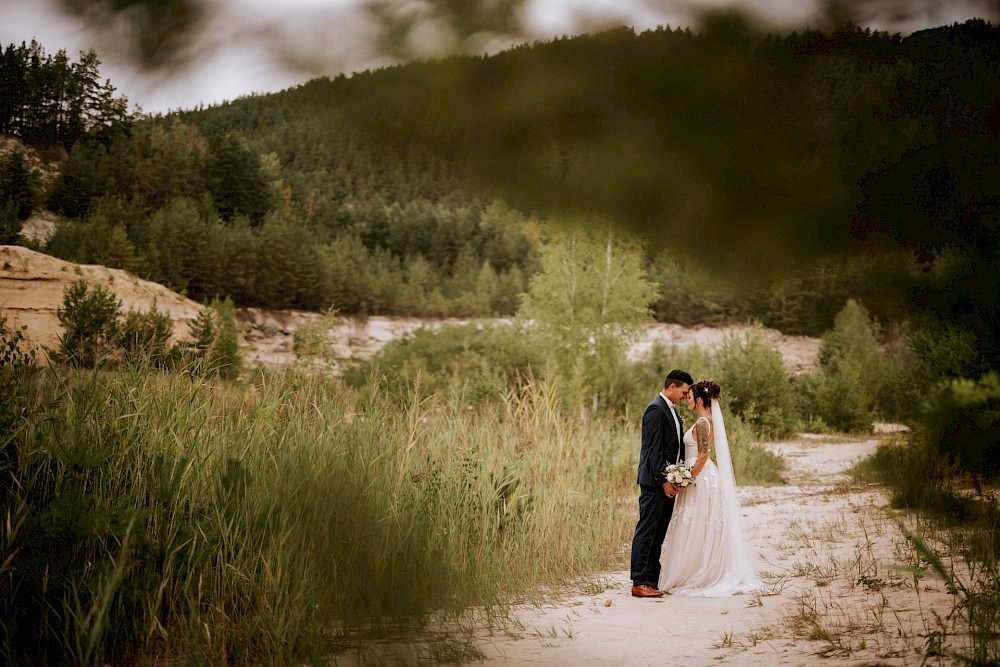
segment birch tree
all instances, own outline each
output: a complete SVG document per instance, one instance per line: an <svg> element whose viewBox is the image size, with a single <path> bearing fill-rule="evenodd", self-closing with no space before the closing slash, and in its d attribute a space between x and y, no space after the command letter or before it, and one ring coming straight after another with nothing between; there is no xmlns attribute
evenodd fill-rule
<svg viewBox="0 0 1000 667"><path fill-rule="evenodd" d="M564 392L568 400L585 411L588 403L591 414L601 407L601 397L626 359L626 352L644 325L652 321L650 306L656 299L658 286L647 278L643 264L641 247L636 241L617 235L608 227L578 225L575 230L554 239L541 247L541 271L532 279L518 315L532 322L549 345L550 359L558 376L565 382Z"/></svg>

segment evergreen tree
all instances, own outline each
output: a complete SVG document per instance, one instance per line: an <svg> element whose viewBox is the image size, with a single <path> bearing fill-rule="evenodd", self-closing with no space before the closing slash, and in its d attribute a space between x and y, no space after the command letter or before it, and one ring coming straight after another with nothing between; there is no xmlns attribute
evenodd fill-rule
<svg viewBox="0 0 1000 667"><path fill-rule="evenodd" d="M217 374L226 379L236 378L242 370L243 363L239 345L239 338L235 315L235 308L232 301L213 299L208 306L201 310L189 329L191 338L190 348L192 356L193 371L210 375Z"/></svg>
<svg viewBox="0 0 1000 667"><path fill-rule="evenodd" d="M21 150L11 150L7 155L0 159L0 209L5 209L9 203L13 205L15 214L18 220L23 221L30 217L33 210L41 205L43 198L40 174L37 169L30 168L24 154Z"/></svg>
<svg viewBox="0 0 1000 667"><path fill-rule="evenodd" d="M15 245L20 243L21 239L22 223L17 214L17 209L16 205L13 201L9 201L0 210L0 245Z"/></svg>
<svg viewBox="0 0 1000 667"><path fill-rule="evenodd" d="M57 310L57 317L64 331L58 338L59 348L53 357L62 362L71 365L92 368L113 358L118 346L118 319L122 303L111 291L101 285L96 285L91 292L86 280L78 280L65 289L63 300L63 306Z"/></svg>
<svg viewBox="0 0 1000 667"><path fill-rule="evenodd" d="M243 139L233 133L211 135L208 143L207 166L207 184L216 208L223 219L230 220L237 215L247 216L254 224L259 223L271 206L271 188L262 168L260 157L251 151Z"/></svg>

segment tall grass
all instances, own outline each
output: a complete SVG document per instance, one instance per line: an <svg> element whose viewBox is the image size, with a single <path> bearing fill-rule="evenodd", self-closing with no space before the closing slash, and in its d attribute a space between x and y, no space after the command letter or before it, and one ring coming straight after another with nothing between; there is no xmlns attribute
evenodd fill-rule
<svg viewBox="0 0 1000 667"><path fill-rule="evenodd" d="M965 623L969 634L965 645L945 652L959 663L984 666L1000 664L1000 508L994 488L984 487L972 476L973 484L961 468L941 455L923 428L897 440L883 443L872 457L856 465L851 472L857 479L887 484L891 490L892 506L916 512L918 529L902 527L924 566L943 579L956 595L955 607L947 619L939 619L940 625L936 632L941 638L951 634L950 621L953 617ZM943 650L930 644L928 650Z"/></svg>
<svg viewBox="0 0 1000 667"><path fill-rule="evenodd" d="M725 422L732 461L737 483L742 486L767 486L784 484L787 470L787 462L778 454L760 443L754 428L738 415L732 413L724 404Z"/></svg>
<svg viewBox="0 0 1000 667"><path fill-rule="evenodd" d="M0 653L7 663L131 664L168 656L179 664L320 662L336 651L362 646L370 638L415 631L430 619L458 618L472 606L501 621L507 603L534 585L560 582L621 563L632 525L631 507L618 502L633 495L637 434L616 427L561 417L552 385L527 384L501 403L471 405L460 395L423 397L418 385L401 394L378 380L357 391L334 379L292 371L260 374L252 383L240 384L137 370L112 373L59 371L37 376L31 399L37 417L14 446L0 547Z"/></svg>

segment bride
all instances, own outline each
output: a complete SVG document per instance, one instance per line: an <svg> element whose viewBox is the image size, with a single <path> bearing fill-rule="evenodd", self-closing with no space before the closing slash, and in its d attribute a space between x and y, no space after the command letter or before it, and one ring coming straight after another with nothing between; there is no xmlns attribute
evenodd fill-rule
<svg viewBox="0 0 1000 667"><path fill-rule="evenodd" d="M691 387L687 405L698 417L695 423L684 435L686 465L690 466L696 484L687 487L679 494L661 551L661 571L658 588L672 595L711 597L721 597L763 589L762 585L755 575L746 551L740 519L735 480L719 399L722 389L712 380L704 380ZM714 445L718 466L709 459L709 453Z"/></svg>

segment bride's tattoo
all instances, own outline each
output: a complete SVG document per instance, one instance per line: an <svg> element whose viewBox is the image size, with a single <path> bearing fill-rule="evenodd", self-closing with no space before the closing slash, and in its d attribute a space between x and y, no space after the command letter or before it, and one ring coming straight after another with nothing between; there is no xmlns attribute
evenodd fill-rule
<svg viewBox="0 0 1000 667"><path fill-rule="evenodd" d="M694 433L697 444L698 454L709 452L710 447L708 426L706 422L700 421L695 426Z"/></svg>

